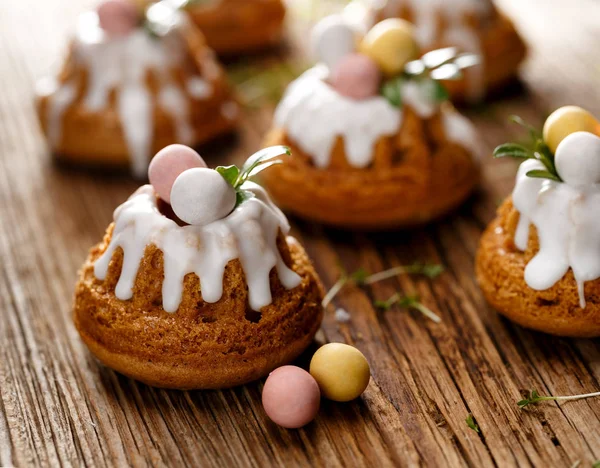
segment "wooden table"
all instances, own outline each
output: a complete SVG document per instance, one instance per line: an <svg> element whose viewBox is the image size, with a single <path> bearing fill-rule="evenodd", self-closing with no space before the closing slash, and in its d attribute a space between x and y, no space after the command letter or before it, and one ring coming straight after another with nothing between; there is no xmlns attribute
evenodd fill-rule
<svg viewBox="0 0 600 468"><path fill-rule="evenodd" d="M266 420L260 401L262 381L228 391L159 391L118 375L98 364L82 343L70 320L71 299L77 270L91 245L99 240L115 209L138 185L125 177L105 178L53 166L36 119L32 98L34 81L55 67L77 14L87 5L83 0L2 0L0 12L0 466L129 466L256 466L337 465L524 466L589 467L600 455L600 398L560 404L552 402L522 410L516 404L526 390L534 388L544 394L577 394L600 390L600 347L598 341L562 339L524 330L502 318L487 306L474 279L473 264L480 234L493 215L499 200L511 191L515 170L513 161L484 160L485 183L478 195L451 218L415 231L374 235L340 232L294 220L294 232L306 246L328 288L338 279L340 262L348 272L363 267L371 271L416 261L442 262L447 271L435 281L407 276L365 288L347 287L334 303L351 313L350 323L337 323L331 308L322 327L327 340L351 343L363 351L372 365L373 380L362 398L348 405L325 402L317 420L302 430L283 430ZM600 116L600 3L596 0L501 0L531 46L531 55L523 69L523 89L512 90L501 100L467 112L481 132L490 151L496 144L520 137L519 129L507 124L507 115L515 113L539 126L552 109L568 103L583 105ZM210 148L214 156L238 161L259 147L260 138L270 124L271 109L247 111L238 139ZM372 306L373 299L385 299L398 290L415 293L444 320L437 325L416 312L397 308L381 313ZM469 428L464 420L470 412L481 429L479 434Z"/></svg>

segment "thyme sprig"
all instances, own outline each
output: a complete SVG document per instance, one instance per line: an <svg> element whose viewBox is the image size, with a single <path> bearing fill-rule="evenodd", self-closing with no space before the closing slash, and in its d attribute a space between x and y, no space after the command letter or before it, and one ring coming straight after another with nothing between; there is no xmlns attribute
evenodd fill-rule
<svg viewBox="0 0 600 468"><path fill-rule="evenodd" d="M532 159L538 160L544 165L545 169L537 169L528 171L526 175L533 178L543 178L559 182L563 182L555 167L554 155L544 141L542 135L539 131L519 117L520 116L510 116L510 121L524 127L529 133L531 141L531 146L529 147L516 143L508 143L500 145L494 149L494 158L510 157L523 160Z"/></svg>
<svg viewBox="0 0 600 468"><path fill-rule="evenodd" d="M420 298L417 296L406 296L399 292L392 295L387 301L375 301L374 305L378 308L387 311L394 305L398 305L399 307L415 309L434 322L439 323L442 321L440 317L422 303L420 302Z"/></svg>
<svg viewBox="0 0 600 468"><path fill-rule="evenodd" d="M545 401L570 401L600 396L600 392L566 396L542 396L535 389L528 392L526 398L517 402L517 404L520 408L524 408L530 405L535 405Z"/></svg>
<svg viewBox="0 0 600 468"><path fill-rule="evenodd" d="M480 429L478 425L474 419L473 415L470 413L469 413L466 419L466 423L468 427L477 433L480 433Z"/></svg>
<svg viewBox="0 0 600 468"><path fill-rule="evenodd" d="M442 265L436 264L424 264L417 262L411 265L401 266L397 266L377 273L371 274L362 267L349 275L343 270L339 279L326 294L322 302L322 307L327 307L342 289L349 284L360 286L371 284L403 274L420 274L432 279L440 275L444 269Z"/></svg>
<svg viewBox="0 0 600 468"><path fill-rule="evenodd" d="M476 55L467 53L458 53L458 49L451 47L432 51L425 54L419 59L407 63L402 74L385 81L382 85L380 93L394 106L402 107L402 88L407 81L416 81L435 102L443 102L449 99L449 95L445 87L440 81L447 80L457 80L462 78L464 69L479 64L479 59Z"/></svg>
<svg viewBox="0 0 600 468"><path fill-rule="evenodd" d="M253 193L242 188L243 184L251 178L266 169L276 164L282 163L281 159L274 159L284 155L292 155L288 146L273 146L261 150L255 153L246 160L241 169L234 165L226 166L219 166L214 169L233 187L236 192L236 207L248 199L254 197Z"/></svg>

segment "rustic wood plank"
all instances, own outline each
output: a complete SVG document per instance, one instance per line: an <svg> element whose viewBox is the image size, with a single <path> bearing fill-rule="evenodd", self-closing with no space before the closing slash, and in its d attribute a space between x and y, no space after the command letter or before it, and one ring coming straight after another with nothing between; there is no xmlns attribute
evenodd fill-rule
<svg viewBox="0 0 600 468"><path fill-rule="evenodd" d="M515 404L523 392L534 387L543 393L573 394L600 390L600 349L598 341L561 339L523 330L497 315L484 301L472 273L480 233L494 215L497 203L512 190L516 165L510 161L483 160L486 183L467 205L435 225L408 232L375 234L343 232L292 219L294 234L304 243L327 287L340 276L339 263L349 272L361 267L374 271L419 260L444 263L447 271L435 281L419 277L400 277L365 288L348 286L334 302L351 313L350 323L337 323L331 307L323 326L325 339L352 343L361 349L372 363L373 378L363 398L346 405L325 402L316 422L299 431L282 430L267 420L260 405L261 382L222 392L182 392L151 389L102 367L90 355L71 324L70 310L74 279L88 248L100 238L115 209L138 185L125 177L100 177L51 165L31 100L34 80L57 66L76 15L92 2L22 0L0 4L0 466L327 466L570 466L579 461L587 467L600 456L600 399L540 406L520 411ZM600 115L597 87L600 80L600 5L596 0L530 2L498 0L531 45L530 57L522 71L523 84L485 107L465 110L479 128L488 151L502 141L521 138L518 128L507 124L507 115L518 114L538 125L554 107L569 103L583 105ZM210 146L211 162L226 159L237 162L257 148L270 123L272 106L248 111L237 137ZM374 309L373 300L386 299L398 290L417 293L444 321L437 325L415 312L395 307L385 312ZM278 54L295 56L307 25L306 17L291 25L291 46ZM471 412L482 430L479 435L467 427L465 418ZM256 63L272 63L273 56L253 58Z"/></svg>

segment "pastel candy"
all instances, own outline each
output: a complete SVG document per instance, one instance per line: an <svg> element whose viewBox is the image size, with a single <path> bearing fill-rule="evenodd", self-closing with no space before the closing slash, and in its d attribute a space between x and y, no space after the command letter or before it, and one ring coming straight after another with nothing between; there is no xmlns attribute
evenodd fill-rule
<svg viewBox="0 0 600 468"><path fill-rule="evenodd" d="M543 128L543 137L545 142L548 146L552 153L556 152L559 145L565 137L573 133L580 131L594 133L598 134L599 124L595 117L589 111L577 106L564 106L554 111L547 119Z"/></svg>
<svg viewBox="0 0 600 468"><path fill-rule="evenodd" d="M339 61L335 67L331 75L331 85L341 94L354 99L363 99L375 96L378 92L381 79L381 73L377 65L371 58L361 54L354 53L346 56Z"/></svg>
<svg viewBox="0 0 600 468"><path fill-rule="evenodd" d="M299 428L311 422L317 415L320 405L320 392L318 384L308 372L298 367L287 365L279 368L272 372L267 379L264 386L262 396L263 407L268 417L277 424L286 428Z"/></svg>
<svg viewBox="0 0 600 468"><path fill-rule="evenodd" d="M127 0L106 0L97 7L97 12L100 26L108 35L121 36L126 35L132 32L137 26L139 22L139 14L137 6L134 3Z"/></svg>
<svg viewBox="0 0 600 468"><path fill-rule="evenodd" d="M170 204L170 196L173 184L178 176L183 172L189 169L196 168L207 167L205 162L197 152L190 148L183 145L175 144L166 147L155 155L150 163L148 171L148 177L151 184L162 200Z"/></svg>
<svg viewBox="0 0 600 468"><path fill-rule="evenodd" d="M356 50L356 41L355 32L350 25L347 24L341 15L333 15L325 18L318 23L313 29L311 35L311 45L313 53L319 61L323 62L331 69L345 56Z"/></svg>
<svg viewBox="0 0 600 468"><path fill-rule="evenodd" d="M215 170L206 168L193 168L187 170L179 175L173 185L170 196L172 209L179 218L188 224L201 226L209 224L225 217L234 209L236 202L236 193L232 186Z"/></svg>
<svg viewBox="0 0 600 468"><path fill-rule="evenodd" d="M600 183L600 137L594 134L583 131L579 131L571 134L564 138L558 146L555 156L555 163L557 171L560 176L567 184L578 187Z"/></svg>

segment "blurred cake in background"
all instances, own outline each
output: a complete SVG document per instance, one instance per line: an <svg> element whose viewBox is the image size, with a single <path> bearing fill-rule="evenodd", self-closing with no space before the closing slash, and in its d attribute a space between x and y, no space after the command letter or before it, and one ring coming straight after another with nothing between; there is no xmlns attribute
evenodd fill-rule
<svg viewBox="0 0 600 468"><path fill-rule="evenodd" d="M221 55L233 55L253 51L276 44L281 40L283 26L286 10L281 0L189 0L187 10L193 20L202 31L206 38L208 45Z"/></svg>
<svg viewBox="0 0 600 468"><path fill-rule="evenodd" d="M99 5L96 11L87 12L80 17L65 64L57 77L41 80L38 87L38 114L52 150L59 160L81 165L118 168L129 167L133 175L140 178L145 177L151 156L167 144L180 143L196 146L233 129L237 114L237 105L230 94L224 73L199 31L174 2L164 1L140 8L139 2L124 0L107 0Z"/></svg>
<svg viewBox="0 0 600 468"><path fill-rule="evenodd" d="M497 91L513 80L526 53L526 46L510 20L497 9L491 0L356 0L348 6L346 13L352 21L367 27L385 18L403 18L415 24L415 33L419 44L424 52L448 46L458 47L460 51L474 53L481 57L480 64L465 72L464 79L446 84L454 100L479 101L489 92Z"/></svg>
<svg viewBox="0 0 600 468"><path fill-rule="evenodd" d="M348 228L375 229L399 227L425 223L447 213L465 200L479 181L478 137L471 123L454 109L440 80L460 77L462 70L476 63L476 57L447 48L420 55L412 25L401 19L389 19L376 24L363 38L341 15L333 15L318 23L312 32L312 46L321 62L292 83L276 110L273 128L266 138L267 145L284 144L291 148L292 155L264 174L263 181L278 204L288 211L315 221Z"/></svg>

